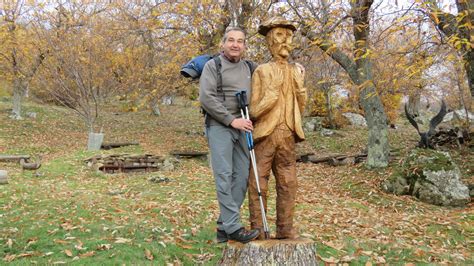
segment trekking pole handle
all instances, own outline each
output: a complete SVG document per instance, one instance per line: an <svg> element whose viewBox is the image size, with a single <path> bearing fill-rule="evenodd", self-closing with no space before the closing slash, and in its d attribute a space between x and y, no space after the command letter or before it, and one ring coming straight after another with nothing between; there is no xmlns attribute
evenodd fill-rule
<svg viewBox="0 0 474 266"><path fill-rule="evenodd" d="M240 94L241 107L242 106L244 108L248 106L247 95L245 90L242 90Z"/></svg>

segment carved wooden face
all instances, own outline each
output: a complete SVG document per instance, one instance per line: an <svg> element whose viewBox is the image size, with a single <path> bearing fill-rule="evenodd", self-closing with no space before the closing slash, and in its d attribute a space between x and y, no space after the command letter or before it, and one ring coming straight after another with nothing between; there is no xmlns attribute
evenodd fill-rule
<svg viewBox="0 0 474 266"><path fill-rule="evenodd" d="M245 36L243 32L239 31L230 31L226 34L226 38L225 40L222 44L222 49L227 58L231 60L232 61L238 61L242 56L245 50Z"/></svg>
<svg viewBox="0 0 474 266"><path fill-rule="evenodd" d="M289 57L290 53L293 48L292 43L293 36L293 32L291 29L283 28L274 28L266 35L267 44L272 55L276 59L286 59Z"/></svg>

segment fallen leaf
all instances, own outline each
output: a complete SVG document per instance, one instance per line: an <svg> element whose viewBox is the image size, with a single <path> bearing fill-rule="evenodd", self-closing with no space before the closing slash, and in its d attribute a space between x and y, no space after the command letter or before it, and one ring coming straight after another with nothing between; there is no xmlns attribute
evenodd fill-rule
<svg viewBox="0 0 474 266"><path fill-rule="evenodd" d="M6 246L7 244L8 248L10 248L11 249L13 244L13 240L9 238L7 241Z"/></svg>
<svg viewBox="0 0 474 266"><path fill-rule="evenodd" d="M179 243L176 243L176 245L184 249L191 249L194 248L190 245L183 244Z"/></svg>
<svg viewBox="0 0 474 266"><path fill-rule="evenodd" d="M120 237L116 238L115 244L116 243L128 243L132 241L131 239L123 238Z"/></svg>
<svg viewBox="0 0 474 266"><path fill-rule="evenodd" d="M95 255L95 251L90 251L79 255L81 258L94 256Z"/></svg>
<svg viewBox="0 0 474 266"><path fill-rule="evenodd" d="M60 244L69 244L69 242L64 240L56 239L54 239L53 242Z"/></svg>
<svg viewBox="0 0 474 266"><path fill-rule="evenodd" d="M149 261L150 259L150 261L154 259L154 257L150 250L146 249L145 250L145 256Z"/></svg>
<svg viewBox="0 0 474 266"><path fill-rule="evenodd" d="M71 250L66 249L65 251L64 249L64 253L69 257L72 257L73 255Z"/></svg>
<svg viewBox="0 0 474 266"><path fill-rule="evenodd" d="M16 259L17 257L16 255L12 254L11 255L7 254L3 259L4 261L9 262L10 262Z"/></svg>
<svg viewBox="0 0 474 266"><path fill-rule="evenodd" d="M27 244L31 243L31 242L35 243L33 242L37 242L38 238L39 237L32 237L34 238L30 238L27 240Z"/></svg>
<svg viewBox="0 0 474 266"><path fill-rule="evenodd" d="M376 260L377 258L377 264L385 264L386 262L385 258L380 256L377 256Z"/></svg>
<svg viewBox="0 0 474 266"><path fill-rule="evenodd" d="M111 244L101 244L97 246L97 250L108 250L112 248Z"/></svg>
<svg viewBox="0 0 474 266"><path fill-rule="evenodd" d="M33 253L24 253L20 254L16 257L19 258L25 257L29 257L33 256Z"/></svg>
<svg viewBox="0 0 474 266"><path fill-rule="evenodd" d="M322 260L327 263L338 263L339 261L339 260L331 256L332 257L326 258L321 257L321 261Z"/></svg>
<svg viewBox="0 0 474 266"><path fill-rule="evenodd" d="M77 242L79 243L75 245L75 249L79 250L83 250L88 249L83 247L83 243L80 241Z"/></svg>
<svg viewBox="0 0 474 266"><path fill-rule="evenodd" d="M347 255L343 257L339 260L342 262L350 262L356 258L353 256L352 256Z"/></svg>

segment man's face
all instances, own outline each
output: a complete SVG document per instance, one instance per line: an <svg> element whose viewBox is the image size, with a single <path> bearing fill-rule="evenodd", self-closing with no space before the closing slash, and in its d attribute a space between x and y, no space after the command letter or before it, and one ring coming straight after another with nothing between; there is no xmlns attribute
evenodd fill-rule
<svg viewBox="0 0 474 266"><path fill-rule="evenodd" d="M231 31L227 33L227 38L225 41L222 46L225 56L232 61L238 61L242 56L245 50L245 36L243 32L239 31Z"/></svg>
<svg viewBox="0 0 474 266"><path fill-rule="evenodd" d="M293 31L289 29L285 28L274 28L267 34L270 34L269 39L267 40L269 47L271 53L274 58L279 59L287 59L292 49L292 45Z"/></svg>

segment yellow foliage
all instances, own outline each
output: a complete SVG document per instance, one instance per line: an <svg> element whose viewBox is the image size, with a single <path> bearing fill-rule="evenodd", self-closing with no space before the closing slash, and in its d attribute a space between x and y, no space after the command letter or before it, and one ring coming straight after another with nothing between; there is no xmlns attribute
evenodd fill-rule
<svg viewBox="0 0 474 266"><path fill-rule="evenodd" d="M401 100L402 100L402 94L397 93L395 94L386 94L381 96L382 103L384 107L387 117L388 120L390 124L394 124L397 120L399 116Z"/></svg>
<svg viewBox="0 0 474 266"><path fill-rule="evenodd" d="M339 129L344 127L345 126L349 125L349 121L343 116L342 117L342 112L338 110L334 110L336 111L333 111L333 124L334 128ZM322 122L322 126L326 128L330 128L331 126L329 119L326 117Z"/></svg>
<svg viewBox="0 0 474 266"><path fill-rule="evenodd" d="M313 116L326 116L327 114L326 102L324 94L321 90L316 90L313 94L312 98L311 99L311 105L312 107L310 111L310 115Z"/></svg>

